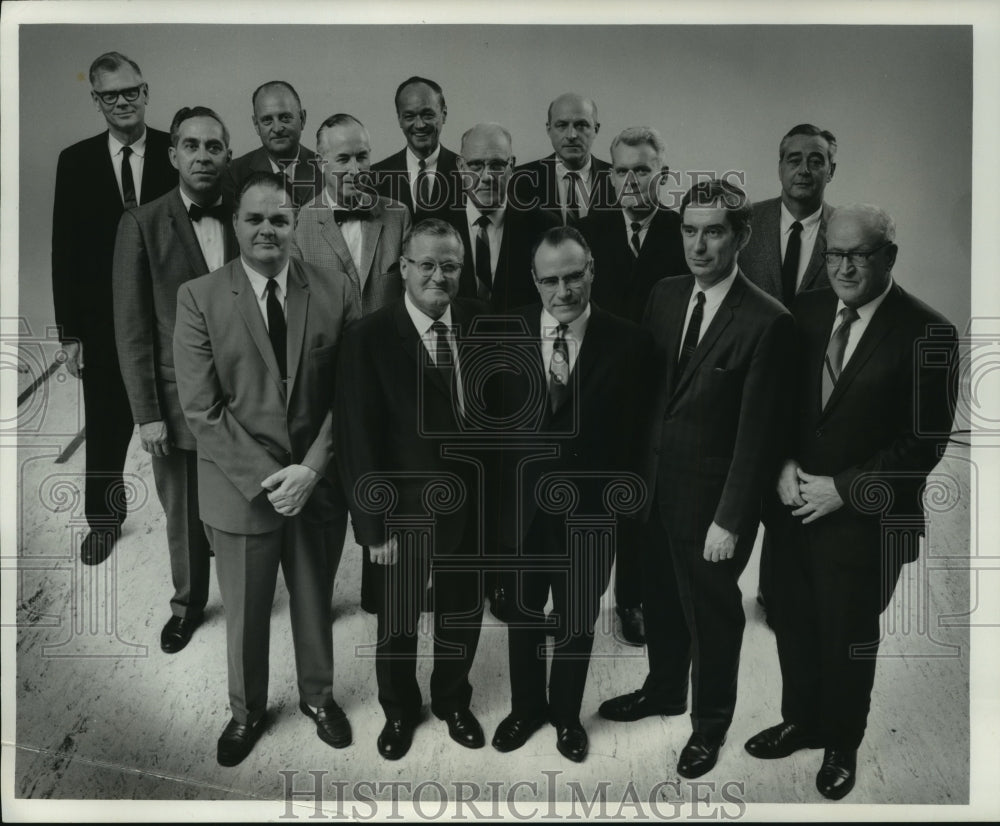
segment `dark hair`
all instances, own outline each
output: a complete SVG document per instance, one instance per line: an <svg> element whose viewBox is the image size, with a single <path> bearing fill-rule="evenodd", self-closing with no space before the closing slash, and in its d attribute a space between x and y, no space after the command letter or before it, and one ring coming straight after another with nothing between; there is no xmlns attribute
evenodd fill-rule
<svg viewBox="0 0 1000 826"><path fill-rule="evenodd" d="M413 225L402 241L401 249L404 255L409 254L412 242L417 236L430 236L440 238L452 238L457 242L461 251L460 255L464 259L465 250L464 243L460 234L451 224L439 219L430 218Z"/></svg>
<svg viewBox="0 0 1000 826"><path fill-rule="evenodd" d="M201 106L195 106L193 107L183 107L177 111L172 120L170 127L170 141L172 146L176 148L179 140L179 126L186 120L197 117L208 117L216 120L222 127L224 142L228 149L230 136L227 128L219 115L213 110L207 107Z"/></svg>
<svg viewBox="0 0 1000 826"><path fill-rule="evenodd" d="M289 83L283 80L272 80L262 84L253 91L252 98L252 107L255 111L256 100L259 94L265 89L272 86L279 86L288 90L292 94L301 111L301 100L295 88Z"/></svg>
<svg viewBox="0 0 1000 826"><path fill-rule="evenodd" d="M535 241L531 251L531 268L534 273L534 261L537 251L543 244L555 247L567 242L577 243L584 251L588 261L592 259L592 254L589 246L581 233L575 227L562 225L546 229Z"/></svg>
<svg viewBox="0 0 1000 826"><path fill-rule="evenodd" d="M321 134L326 129L347 125L352 123L358 125L363 129L367 129L362 122L354 116L346 113L337 113L327 117L319 126L316 133L316 141L318 146Z"/></svg>
<svg viewBox="0 0 1000 826"><path fill-rule="evenodd" d="M779 161L783 158L786 144L791 137L798 135L804 135L814 137L818 136L824 138L829 145L828 159L831 164L833 164L837 149L837 141L834 135L828 130L822 130L811 124L806 123L794 126L782 139L779 145Z"/></svg>
<svg viewBox="0 0 1000 826"><path fill-rule="evenodd" d="M413 76L403 81L397 88L394 97L394 103L397 114L399 109L399 98L404 88L409 85L416 84L424 84L437 94L442 111L446 106L442 89L440 85L434 81L430 79L418 76Z"/></svg>
<svg viewBox="0 0 1000 826"><path fill-rule="evenodd" d="M680 208L680 214L682 221L687 206L708 207L717 206L726 210L729 224L737 235L749 228L752 215L751 204L745 192L739 187L727 181L716 179L699 181L684 194Z"/></svg>
<svg viewBox="0 0 1000 826"><path fill-rule="evenodd" d="M285 192L285 178L280 174L274 173L270 171L254 171L244 179L238 190L235 200L234 207L234 213L238 213L244 194L251 188L257 186L264 186L283 193Z"/></svg>
<svg viewBox="0 0 1000 826"><path fill-rule="evenodd" d="M141 77L142 73L138 64L127 56L117 51L111 51L103 54L96 58L92 63L89 70L89 79L92 86L99 71L104 71L113 72L123 65L127 64Z"/></svg>

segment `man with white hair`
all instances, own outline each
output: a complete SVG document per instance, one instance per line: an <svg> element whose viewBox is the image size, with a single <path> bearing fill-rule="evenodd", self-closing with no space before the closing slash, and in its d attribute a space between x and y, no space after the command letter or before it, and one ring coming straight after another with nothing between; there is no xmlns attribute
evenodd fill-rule
<svg viewBox="0 0 1000 826"><path fill-rule="evenodd" d="M755 735L744 746L751 755L764 759L782 758L804 748L824 748L824 758L816 779L817 790L829 799L842 799L855 786L856 754L865 732L880 636L879 618L892 596L903 565L916 559L924 526L921 492L949 437L954 409L955 329L946 319L898 286L891 275L898 252L893 221L883 209L865 204L836 209L829 220L824 256L831 289L800 293L792 307L799 331L797 396L788 409L790 439L768 522L773 542L773 604L768 607L776 634L782 677L782 722Z"/></svg>

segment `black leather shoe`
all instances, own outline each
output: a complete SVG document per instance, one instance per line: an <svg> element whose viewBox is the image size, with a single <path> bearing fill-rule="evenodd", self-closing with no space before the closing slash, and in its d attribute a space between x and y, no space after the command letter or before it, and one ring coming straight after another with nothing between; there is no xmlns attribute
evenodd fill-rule
<svg viewBox="0 0 1000 826"><path fill-rule="evenodd" d="M557 731L557 749L566 758L575 762L582 762L588 754L588 735L578 720L567 724L559 723L555 724Z"/></svg>
<svg viewBox="0 0 1000 826"><path fill-rule="evenodd" d="M352 743L352 734L350 724L345 714L335 701L331 699L327 704L314 712L310 706L301 700L298 708L307 716L315 721L318 736L322 741L335 748L344 748Z"/></svg>
<svg viewBox="0 0 1000 826"><path fill-rule="evenodd" d="M236 766L246 758L263 732L266 722L266 715L262 715L254 724L240 723L233 718L228 723L218 741L217 752L217 760L220 765L228 767Z"/></svg>
<svg viewBox="0 0 1000 826"><path fill-rule="evenodd" d="M492 740L493 747L500 752L510 752L523 746L533 734L548 721L545 717L522 718L511 714L502 720L498 726Z"/></svg>
<svg viewBox="0 0 1000 826"><path fill-rule="evenodd" d="M827 748L824 753L824 759L816 778L816 786L819 792L828 799L839 800L846 796L854 787L856 774L856 750L838 749Z"/></svg>
<svg viewBox="0 0 1000 826"><path fill-rule="evenodd" d="M643 612L641 607L633 607L631 608L618 608L617 612L621 626L621 638L623 642L637 647L645 645L645 632Z"/></svg>
<svg viewBox="0 0 1000 826"><path fill-rule="evenodd" d="M674 716L684 714L687 709L686 703L675 705L667 705L656 703L640 690L613 698L602 703L599 708L599 714L605 719L622 722L629 722L655 715Z"/></svg>
<svg viewBox="0 0 1000 826"><path fill-rule="evenodd" d="M190 617L181 617L174 615L167 622L161 631L160 642L162 651L170 654L179 652L188 644L194 632L202 623L203 619L201 615Z"/></svg>
<svg viewBox="0 0 1000 826"><path fill-rule="evenodd" d="M412 743L413 734L416 724L410 721L399 719L387 719L385 724L377 740L377 745L380 756L388 760L396 760L402 758L408 751Z"/></svg>
<svg viewBox="0 0 1000 826"><path fill-rule="evenodd" d="M91 530L82 541L80 549L81 560L84 565L98 565L104 562L110 555L121 533L121 527L110 527Z"/></svg>
<svg viewBox="0 0 1000 826"><path fill-rule="evenodd" d="M710 771L716 764L720 750L725 741L725 735L720 740L707 737L701 733L695 732L691 736L680 754L677 767L677 773L683 777L691 779L699 777Z"/></svg>
<svg viewBox="0 0 1000 826"><path fill-rule="evenodd" d="M468 708L447 713L439 717L447 723L449 735L456 742L463 746L473 749L482 748L485 744L485 736L480 724L472 712Z"/></svg>
<svg viewBox="0 0 1000 826"><path fill-rule="evenodd" d="M509 617L507 596L505 590L502 585L496 585L489 591L490 612L495 618L503 622L507 622Z"/></svg>
<svg viewBox="0 0 1000 826"><path fill-rule="evenodd" d="M799 750L809 748L819 748L820 744L811 734L795 723L787 723L783 722L762 731L751 738L745 744L745 750L754 757L761 759L773 759L786 757Z"/></svg>

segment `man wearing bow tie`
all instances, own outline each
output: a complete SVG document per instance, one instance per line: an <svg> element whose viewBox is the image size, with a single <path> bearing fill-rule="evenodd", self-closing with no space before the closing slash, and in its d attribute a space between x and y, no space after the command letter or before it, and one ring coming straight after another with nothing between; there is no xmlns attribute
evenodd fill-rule
<svg viewBox="0 0 1000 826"><path fill-rule="evenodd" d="M222 198L222 181L230 155L228 130L215 112L203 106L179 109L171 125L169 158L179 173L179 186L158 199L125 212L120 221L114 254L113 271L115 331L123 378L143 449L150 454L157 493L166 514L167 536L174 593L170 601L172 616L161 632L161 649L168 654L183 650L201 621L209 589L209 545L199 516L195 441L185 421L177 394L172 345L178 287L184 282L218 268L237 253L231 221L232 206Z"/></svg>

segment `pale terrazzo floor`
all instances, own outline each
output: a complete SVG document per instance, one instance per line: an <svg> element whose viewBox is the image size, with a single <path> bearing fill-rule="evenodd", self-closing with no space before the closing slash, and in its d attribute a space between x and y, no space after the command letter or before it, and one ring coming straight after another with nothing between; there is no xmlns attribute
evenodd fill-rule
<svg viewBox="0 0 1000 826"><path fill-rule="evenodd" d="M626 725L604 721L595 715L599 701L639 686L645 673L644 653L615 641L609 624L611 593L607 594L582 714L592 748L584 764L572 764L557 753L553 728L542 729L518 752L468 751L449 741L444 725L428 714L407 757L395 764L380 759L374 743L383 721L376 697L373 662L355 652L355 645L374 641L375 619L358 608L359 551L352 541L345 551L335 590L335 695L352 722L355 743L345 750L331 750L315 737L313 724L297 710L286 591L280 583L272 622L270 728L240 767L223 769L215 761L216 739L229 718L225 686L224 619L214 575L206 622L183 652L170 657L159 650L159 631L169 614L169 576L162 513L153 489L148 459L134 440L128 466L143 504L135 508L112 558L96 570L75 563L83 525L69 493L82 481L83 449L61 466L52 462L75 433L74 385L50 380L43 400L25 406L18 465L20 500L16 700L15 795L31 799L274 800L272 818L284 813L284 771L297 772L296 788L311 782L305 771L328 771L324 781L409 781L498 783L503 797L538 799L517 781L537 782L544 803L548 783L555 783L555 799L564 801L574 780L590 799L606 780L608 801L620 799L630 780L642 798L660 781L680 782L673 767L689 732L688 718L653 718ZM907 575L921 597L907 602L898 593L891 611L901 619L882 647L886 654L920 652L920 657L887 656L879 665L868 734L861 750L858 783L848 803L965 803L968 798L968 631L960 627L937 628L938 616L963 613L968 605L968 573L931 566L908 566ZM723 804L722 787L749 802L823 802L813 785L821 753L802 752L782 761L756 761L743 752L742 743L755 732L778 721L780 679L773 638L754 606L757 553L743 578L748 621L742 658L740 704L717 768L702 781L715 781L709 797ZM509 709L505 628L491 623L484 628L473 674L473 707L489 737ZM958 504L933 515L930 559L965 556L969 545L969 480L966 448L957 447L939 468L961 492ZM706 794L683 781L668 800ZM430 662L419 664L425 699ZM930 616L931 632L916 618Z"/></svg>

